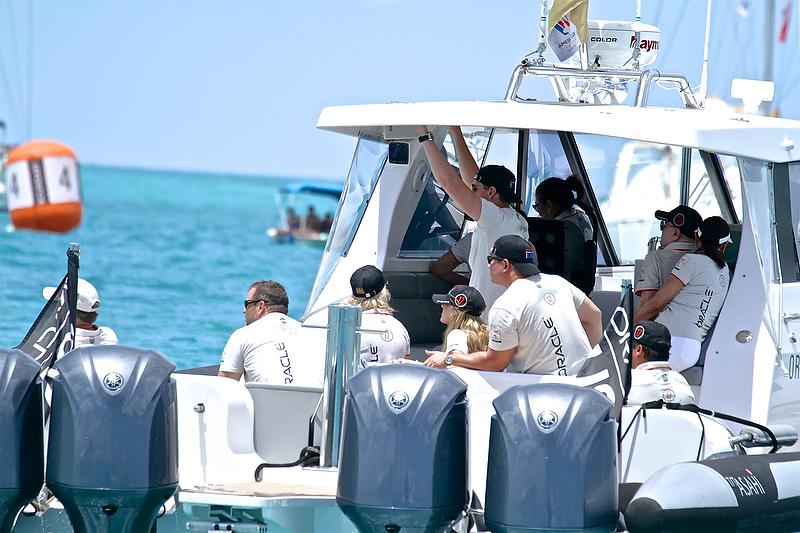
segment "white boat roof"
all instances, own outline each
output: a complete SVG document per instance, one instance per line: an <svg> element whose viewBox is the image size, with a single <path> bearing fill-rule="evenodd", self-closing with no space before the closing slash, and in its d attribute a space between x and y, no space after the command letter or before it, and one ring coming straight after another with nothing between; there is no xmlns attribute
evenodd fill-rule
<svg viewBox="0 0 800 533"><path fill-rule="evenodd" d="M327 107L322 110L317 124L318 128L356 136L360 134L376 138L415 138L416 133L401 126L428 125L457 125L515 129L537 129L601 135L696 148L715 153L745 156L775 162L800 161L800 121L706 110L677 108L594 105L542 102L491 101L453 101L447 102L398 103ZM387 134L387 126L402 127Z"/></svg>

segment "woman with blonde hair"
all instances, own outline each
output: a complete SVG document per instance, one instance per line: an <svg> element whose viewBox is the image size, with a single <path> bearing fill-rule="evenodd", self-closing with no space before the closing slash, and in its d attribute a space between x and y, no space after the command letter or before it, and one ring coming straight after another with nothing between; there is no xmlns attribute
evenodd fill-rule
<svg viewBox="0 0 800 533"><path fill-rule="evenodd" d="M430 357L424 362L426 366L443 368L453 364L453 355L485 351L489 341L488 326L479 318L486 306L483 298L478 290L466 285L456 285L446 294L436 294L431 297L434 302L441 305L442 309L440 321L447 325L444 335L444 352L426 351Z"/></svg>
<svg viewBox="0 0 800 533"><path fill-rule="evenodd" d="M367 265L355 270L350 279L352 294L347 303L360 306L362 310L361 328L380 331L383 333L371 333L363 332L361 336L360 359L362 368L375 363L388 363L395 359L410 357L410 337L402 323L393 316L393 310L390 305L391 297L382 271L373 265Z"/></svg>

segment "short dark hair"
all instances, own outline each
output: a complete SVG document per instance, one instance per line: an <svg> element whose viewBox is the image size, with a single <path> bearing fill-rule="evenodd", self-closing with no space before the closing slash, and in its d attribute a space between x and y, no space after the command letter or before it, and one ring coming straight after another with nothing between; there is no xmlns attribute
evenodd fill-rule
<svg viewBox="0 0 800 533"><path fill-rule="evenodd" d="M89 323L93 324L97 319L98 314L97 311L87 312L77 310L76 316L78 320Z"/></svg>
<svg viewBox="0 0 800 533"><path fill-rule="evenodd" d="M262 280L251 283L249 290L255 289L253 299L264 300L265 304L270 311L275 312L288 313L288 296L283 286L278 282L271 280Z"/></svg>
<svg viewBox="0 0 800 533"><path fill-rule="evenodd" d="M645 360L650 361L669 361L669 353L665 354L661 354L655 350L638 342L634 339L634 347L637 345L642 347Z"/></svg>

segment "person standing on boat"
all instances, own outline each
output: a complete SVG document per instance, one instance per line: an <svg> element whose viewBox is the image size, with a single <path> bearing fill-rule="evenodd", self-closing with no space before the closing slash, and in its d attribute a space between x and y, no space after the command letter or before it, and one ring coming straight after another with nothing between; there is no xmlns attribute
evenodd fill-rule
<svg viewBox="0 0 800 533"><path fill-rule="evenodd" d="M633 332L633 346L631 356L631 386L627 398L627 404L640 404L660 400L670 403L678 403L685 404L694 403L695 399L690 386L681 374L673 370L669 363L671 344L671 336L668 328L660 323L645 320L634 325Z"/></svg>
<svg viewBox="0 0 800 533"><path fill-rule="evenodd" d="M506 289L489 311L489 340L487 350L462 355L454 354L451 359L452 365L482 370L502 371L508 368L512 372L569 376L576 375L594 345L598 344L602 336L601 311L584 293L560 276L539 273L535 249L529 241L517 235L505 235L496 240L486 260L491 272L491 280ZM427 352L437 364L444 361L445 352Z"/></svg>
<svg viewBox="0 0 800 533"><path fill-rule="evenodd" d="M100 303L99 295L95 287L86 280L79 277L77 287L77 304L75 338L75 347L118 344L118 340L114 331L109 327L96 325ZM45 287L42 292L44 299L49 300L56 291L56 287Z"/></svg>
<svg viewBox="0 0 800 533"><path fill-rule="evenodd" d="M653 320L668 327L672 335L672 346L669 361L674 370L682 371L695 365L700 355L701 343L717 319L726 296L730 280L730 273L724 258L724 250L727 244L732 242L727 222L716 215L704 220L696 232L696 251L681 256L664 285L635 312L634 321Z"/></svg>
<svg viewBox="0 0 800 533"><path fill-rule="evenodd" d="M306 232L320 232L320 227L321 221L319 217L316 213L315 209L313 205L309 205L308 209L303 222L303 227L302 229Z"/></svg>
<svg viewBox="0 0 800 533"><path fill-rule="evenodd" d="M395 359L410 358L410 336L402 323L393 316L393 310L390 306L391 295L381 270L369 264L356 270L351 276L350 280L352 295L348 303L360 306L362 310L361 328L371 330L382 331L382 333L361 332L360 363L361 368L377 363L388 363Z"/></svg>
<svg viewBox="0 0 800 533"><path fill-rule="evenodd" d="M593 226L586 212L576 205L585 192L583 186L574 174L564 179L556 177L547 178L536 187L534 208L541 218L548 220L561 220L568 221L576 225L581 231L586 241L593 240Z"/></svg>
<svg viewBox="0 0 800 533"><path fill-rule="evenodd" d="M284 288L280 283L270 280L263 280L252 283L248 290L243 309L246 325L232 333L225 346L219 367L218 376L238 380L244 375L245 381L278 384L312 386L321 386L323 368L314 369L312 362L308 357L303 357L299 341L301 324L288 316L288 296Z"/></svg>
<svg viewBox="0 0 800 533"><path fill-rule="evenodd" d="M648 301L665 283L678 260L687 253L693 252L697 247L694 239L696 230L702 224L702 217L696 210L685 205L680 205L668 212L657 210L654 217L660 221L660 247L648 253L643 262L635 284L635 294L640 297L640 306Z"/></svg>
<svg viewBox="0 0 800 533"><path fill-rule="evenodd" d="M478 224L473 233L469 261L471 275L469 284L481 293L489 308L503 291L502 287L492 283L485 257L494 241L502 235L512 234L528 238L528 227L526 218L514 205L522 204L514 189L515 175L502 165L489 165L479 168L470 151L459 127L451 126L450 133L456 152L461 176L456 172L438 148L431 133L424 126L418 126L419 140L422 145L435 178L457 206Z"/></svg>
<svg viewBox="0 0 800 533"><path fill-rule="evenodd" d="M485 303L480 293L474 288L467 285L456 285L446 294L434 294L431 299L442 307L440 321L447 326L444 335L443 356L434 356L427 358L424 365L434 367L445 367L451 365L454 356L481 351L486 351L488 344L488 326L479 318L485 307Z"/></svg>

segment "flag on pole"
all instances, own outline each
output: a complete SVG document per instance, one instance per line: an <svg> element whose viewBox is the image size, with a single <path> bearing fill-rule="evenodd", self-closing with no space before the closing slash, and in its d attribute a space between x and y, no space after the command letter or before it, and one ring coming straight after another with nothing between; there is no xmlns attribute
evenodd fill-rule
<svg viewBox="0 0 800 533"><path fill-rule="evenodd" d="M560 61L564 61L573 55L582 43L586 43L588 38L588 0L545 0L549 8L548 23L550 30L548 37L548 43Z"/></svg>
<svg viewBox="0 0 800 533"><path fill-rule="evenodd" d="M77 246L72 246L67 250L68 264L68 270L61 282L38 316L23 340L16 348L36 359L40 364L43 370L49 369L56 360L74 347L75 337L75 322L77 302L77 288L79 263Z"/></svg>
<svg viewBox="0 0 800 533"><path fill-rule="evenodd" d="M781 10L781 14L782 20L777 39L779 43L785 43L788 37L792 8L792 2L788 0Z"/></svg>
<svg viewBox="0 0 800 533"><path fill-rule="evenodd" d="M613 416L619 420L624 400L630 387L631 322L633 315L633 292L629 282L623 287L621 303L615 310L599 344L590 355L578 373L578 377L593 377L591 386L609 397L614 403Z"/></svg>

